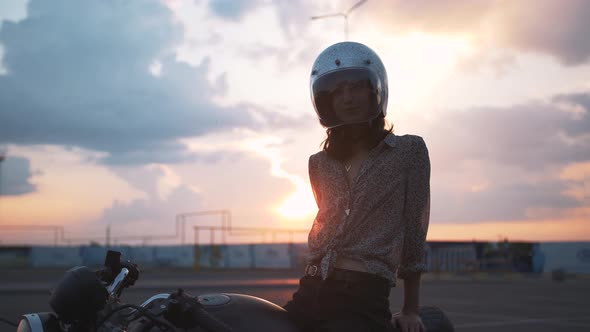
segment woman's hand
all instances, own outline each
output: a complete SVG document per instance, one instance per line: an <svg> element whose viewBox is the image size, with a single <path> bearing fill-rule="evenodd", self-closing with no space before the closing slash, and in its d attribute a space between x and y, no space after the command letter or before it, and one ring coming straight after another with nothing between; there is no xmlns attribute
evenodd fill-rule
<svg viewBox="0 0 590 332"><path fill-rule="evenodd" d="M425 332L426 330L423 324L421 319L417 313L409 313L399 312L394 314L392 319L395 326L400 329L400 332Z"/></svg>

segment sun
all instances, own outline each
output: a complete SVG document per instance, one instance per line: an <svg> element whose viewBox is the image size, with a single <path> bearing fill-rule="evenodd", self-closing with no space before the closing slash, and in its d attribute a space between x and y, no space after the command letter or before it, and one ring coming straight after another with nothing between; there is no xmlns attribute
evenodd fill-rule
<svg viewBox="0 0 590 332"><path fill-rule="evenodd" d="M283 200L275 210L276 213L285 218L291 220L299 220L313 217L313 216L318 210L311 190L307 184L307 186L302 183L298 183L295 191Z"/></svg>

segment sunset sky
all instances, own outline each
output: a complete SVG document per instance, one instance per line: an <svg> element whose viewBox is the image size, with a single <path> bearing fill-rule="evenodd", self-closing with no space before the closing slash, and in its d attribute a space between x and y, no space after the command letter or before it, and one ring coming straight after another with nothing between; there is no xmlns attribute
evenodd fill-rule
<svg viewBox="0 0 590 332"><path fill-rule="evenodd" d="M6 155L0 171L0 225L63 225L70 236L103 237L107 224L116 235L172 234L177 213L229 208L236 226L309 229L317 210L310 188L307 170L308 156L318 151L326 132L317 121L309 96L309 76L314 59L325 47L345 39L343 18L310 20L311 16L346 11L356 0L321 1L309 0L151 0L147 1L1 0L0 5L0 151ZM369 0L349 15L349 39L366 44L380 55L388 71L390 92L387 118L397 135L422 135L429 149L432 167L432 208L428 240L520 240L543 241L590 240L590 0L413 0ZM52 243L52 233L0 230L0 243ZM215 225L218 216L198 221Z"/></svg>

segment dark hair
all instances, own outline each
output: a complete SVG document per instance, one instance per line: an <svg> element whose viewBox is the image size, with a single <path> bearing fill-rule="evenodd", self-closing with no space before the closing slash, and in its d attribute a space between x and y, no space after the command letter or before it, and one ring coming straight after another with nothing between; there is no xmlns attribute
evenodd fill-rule
<svg viewBox="0 0 590 332"><path fill-rule="evenodd" d="M388 124L383 116L380 116L372 121L356 124L344 125L326 129L327 137L321 144L323 150L333 159L341 161L349 159L352 155L352 151L351 147L353 144L360 143L369 150L376 146L389 134L393 132L393 125L386 127Z"/></svg>

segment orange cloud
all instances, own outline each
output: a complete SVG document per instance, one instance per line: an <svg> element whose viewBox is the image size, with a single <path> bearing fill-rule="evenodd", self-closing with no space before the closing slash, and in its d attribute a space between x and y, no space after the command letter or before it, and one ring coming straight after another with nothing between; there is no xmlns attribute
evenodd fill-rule
<svg viewBox="0 0 590 332"><path fill-rule="evenodd" d="M571 164L564 168L559 177L564 180L571 180L578 181L588 179L590 179L590 160L585 162L575 163Z"/></svg>
<svg viewBox="0 0 590 332"><path fill-rule="evenodd" d="M571 212L577 217L569 219L539 220L492 221L483 223L473 224L431 224L428 235L428 240L443 240L448 241L453 240L472 241L470 240L485 241L495 241L506 238L510 241L586 241L590 240L590 223L588 217L590 217L590 209L581 209Z"/></svg>
<svg viewBox="0 0 590 332"><path fill-rule="evenodd" d="M590 160L585 162L575 163L571 164L562 170L561 174L559 175L560 179L572 181L567 190L563 191L563 194L567 196L572 197L580 201L590 201Z"/></svg>
<svg viewBox="0 0 590 332"><path fill-rule="evenodd" d="M416 1L389 0L371 2L359 14L367 24L376 22L392 33L397 34L409 31L422 31L435 34L468 36L481 49L508 48L520 51L541 53L554 56L567 65L577 65L588 61L590 54L590 44L584 39L590 31L590 27L587 23L587 18L590 13L590 2L583 0L562 1L558 0L527 0L516 1L498 0L480 1L458 0Z"/></svg>

